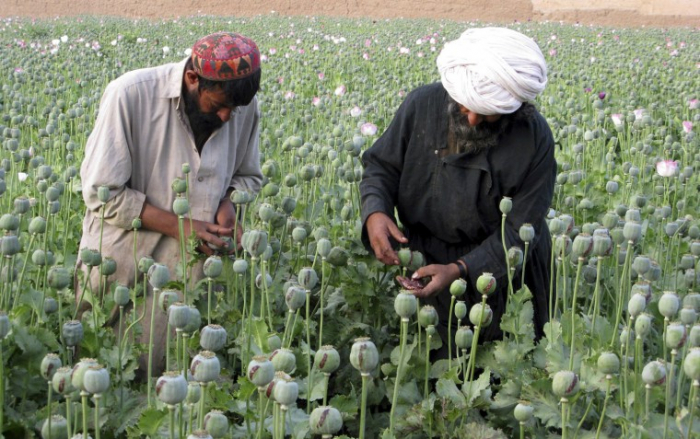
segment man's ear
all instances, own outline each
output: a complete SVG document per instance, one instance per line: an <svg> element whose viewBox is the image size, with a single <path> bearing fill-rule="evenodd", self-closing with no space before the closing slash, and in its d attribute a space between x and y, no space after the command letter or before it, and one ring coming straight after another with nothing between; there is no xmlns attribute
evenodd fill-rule
<svg viewBox="0 0 700 439"><path fill-rule="evenodd" d="M186 70L184 76L185 85L186 85L189 90L191 90L195 88L198 88L199 82L199 77L195 71L193 70Z"/></svg>

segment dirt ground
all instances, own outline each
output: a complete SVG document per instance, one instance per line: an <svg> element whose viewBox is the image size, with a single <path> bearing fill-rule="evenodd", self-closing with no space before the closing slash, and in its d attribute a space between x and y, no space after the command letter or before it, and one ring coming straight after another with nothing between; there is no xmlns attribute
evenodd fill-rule
<svg viewBox="0 0 700 439"><path fill-rule="evenodd" d="M556 11L542 12L546 8L535 9L531 0L261 0L246 3L227 0L210 0L205 3L193 0L153 0L146 2L139 0L1 0L0 16L24 16L40 18L60 16L89 14L149 18L169 18L202 14L213 15L250 16L275 12L284 15L312 15L389 18L429 18L463 20L479 20L493 22L505 22L533 20L542 21L546 20L619 27L676 27L681 26L698 27L700 20L700 6L681 15L645 15L632 10L607 9L585 10L565 10L558 6ZM547 4L547 0L539 0L539 4ZM662 2L667 0L648 0Z"/></svg>

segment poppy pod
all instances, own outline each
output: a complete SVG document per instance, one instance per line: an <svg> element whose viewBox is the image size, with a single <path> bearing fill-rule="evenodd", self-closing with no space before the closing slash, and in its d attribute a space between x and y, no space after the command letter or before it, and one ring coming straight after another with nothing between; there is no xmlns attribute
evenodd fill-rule
<svg viewBox="0 0 700 439"><path fill-rule="evenodd" d="M371 373L377 366L379 359L379 357L377 349L373 342L368 338L357 338L352 346L350 356L350 361L354 368L365 374Z"/></svg>
<svg viewBox="0 0 700 439"><path fill-rule="evenodd" d="M316 353L314 359L314 366L320 371L324 373L333 373L340 365L340 357L338 351L334 347L329 345L325 345L320 348Z"/></svg>
<svg viewBox="0 0 700 439"><path fill-rule="evenodd" d="M170 371L159 377L156 383L156 394L159 400L166 404L173 406L178 404L184 401L188 393L188 382L180 372Z"/></svg>
<svg viewBox="0 0 700 439"><path fill-rule="evenodd" d="M337 433L343 427L342 417L340 413L336 408L329 406L320 406L313 410L309 419L309 426L313 434L327 435L331 436Z"/></svg>
<svg viewBox="0 0 700 439"><path fill-rule="evenodd" d="M214 352L208 351L202 351L193 358L190 367L190 371L192 374L195 381L202 383L210 382L218 379L221 369L219 360Z"/></svg>

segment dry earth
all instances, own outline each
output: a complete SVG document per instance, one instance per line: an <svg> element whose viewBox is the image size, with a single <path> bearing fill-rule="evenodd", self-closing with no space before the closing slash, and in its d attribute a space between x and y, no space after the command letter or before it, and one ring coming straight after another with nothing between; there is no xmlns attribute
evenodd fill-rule
<svg viewBox="0 0 700 439"><path fill-rule="evenodd" d="M621 27L651 26L655 27L700 26L700 0L625 0L621 3L588 1L584 7L576 7L576 0L535 0L536 8L531 0L292 0L254 0L247 2L233 2L229 0L210 0L206 2L191 0L19 0L0 0L0 16L24 16L41 18L87 14L150 18L167 18L200 14L213 15L248 16L275 12L285 15L313 15L386 18L429 18L463 20L479 20L491 22L506 22L530 20L542 21L548 20ZM678 14L668 14L669 7L676 7L671 12L684 11ZM645 9L664 13L640 13Z"/></svg>

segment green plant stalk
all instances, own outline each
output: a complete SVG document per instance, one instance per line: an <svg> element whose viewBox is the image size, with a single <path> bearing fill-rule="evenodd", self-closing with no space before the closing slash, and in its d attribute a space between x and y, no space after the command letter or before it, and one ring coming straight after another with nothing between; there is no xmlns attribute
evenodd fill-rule
<svg viewBox="0 0 700 439"><path fill-rule="evenodd" d="M669 369L669 376L666 382L666 390L665 401L664 408L665 406L664 417L664 439L666 439L668 432L668 420L669 402L671 399L670 391L671 393L671 384L674 378L674 368L675 360L677 353L676 349L671 349L671 361Z"/></svg>
<svg viewBox="0 0 700 439"><path fill-rule="evenodd" d="M202 430L204 429L204 416L206 393L207 388L206 383L204 383L200 382L201 392L200 406L198 416L198 421L199 429Z"/></svg>
<svg viewBox="0 0 700 439"><path fill-rule="evenodd" d="M48 390L47 403L48 419L47 417L48 424L48 428L49 434L47 439L51 439L51 435L52 413L52 385L50 380L48 380L47 383Z"/></svg>
<svg viewBox="0 0 700 439"><path fill-rule="evenodd" d="M257 438L262 439L263 435L264 427L264 421L265 415L263 401L263 392L262 388L259 388L258 391L258 430Z"/></svg>
<svg viewBox="0 0 700 439"><path fill-rule="evenodd" d="M361 372L362 380L361 406L360 419L359 439L365 439L366 410L367 400L367 382L370 378L370 374L363 372L362 374Z"/></svg>
<svg viewBox="0 0 700 439"><path fill-rule="evenodd" d="M567 438L568 416L568 409L567 411L568 400L566 397L562 397L561 399L562 409L561 407L562 413L562 439L566 439Z"/></svg>
<svg viewBox="0 0 700 439"><path fill-rule="evenodd" d="M169 415L169 427L170 439L175 439L175 416L174 409L175 411L175 406L168 404L167 407L168 407Z"/></svg>
<svg viewBox="0 0 700 439"><path fill-rule="evenodd" d="M427 399L428 395L429 385L428 387L429 374L430 362L429 358L430 354L430 347L432 336L427 334L426 339L425 361L424 384L424 399Z"/></svg>
<svg viewBox="0 0 700 439"><path fill-rule="evenodd" d="M598 258L596 265L596 281L593 295L594 299L593 314L591 328L595 331L595 325L597 317L599 313L600 301L600 296L601 292L600 289L600 285L602 266L602 260L606 257L602 256Z"/></svg>
<svg viewBox="0 0 700 439"><path fill-rule="evenodd" d="M690 386L689 393L690 393L689 398L690 403L689 408L689 420L687 438L691 438L692 436L693 420L696 407L696 400L698 389L700 386L700 381L694 379L691 388Z"/></svg>
<svg viewBox="0 0 700 439"><path fill-rule="evenodd" d="M513 294L512 278L510 262L508 258L508 251L506 246L505 225L507 216L504 212L502 215L501 228L501 240L505 258L507 270L508 282L508 296L507 303L510 302L511 295Z"/></svg>
<svg viewBox="0 0 700 439"><path fill-rule="evenodd" d="M393 391L392 404L390 412L390 434L392 437L394 433L395 409L397 405L400 381L407 337L409 318L401 318L400 345L399 363L397 369L396 377Z"/></svg>
<svg viewBox="0 0 700 439"><path fill-rule="evenodd" d="M155 299L159 292L159 288L153 288L151 304L151 317L149 335L148 360L147 371L148 376L147 379L147 403L149 408L153 408L154 404L152 396L152 383L153 351L154 329L155 312L156 304L156 299Z"/></svg>
<svg viewBox="0 0 700 439"><path fill-rule="evenodd" d="M89 281L91 273L93 266L87 266L88 270L84 278L80 297L76 304L76 308L72 319L75 320L77 316L78 311L85 295L85 291L89 288L91 292L91 282Z"/></svg>
<svg viewBox="0 0 700 439"><path fill-rule="evenodd" d="M187 273L186 244L184 232L184 218L181 214L178 217L178 228L180 244L180 250L183 275L183 303L188 304L187 297Z"/></svg>
<svg viewBox="0 0 700 439"><path fill-rule="evenodd" d="M310 332L310 299L311 291L306 289L306 301L305 305L306 309L306 317L305 322L306 330L307 348L309 351L309 355L311 355ZM307 415L310 413L311 399L310 400L311 393L311 389L313 389L313 382L311 374L311 366L312 360L308 360L307 364L308 390L307 400L308 400L306 409Z"/></svg>
<svg viewBox="0 0 700 439"><path fill-rule="evenodd" d="M286 322L283 335L282 342L282 346L287 347L288 345L287 340L288 334L289 329L290 331L290 325L292 321L292 316L294 315L294 311L290 309L288 309L288 313Z"/></svg>
<svg viewBox="0 0 700 439"><path fill-rule="evenodd" d="M677 408L681 407L682 399L682 389L684 382L685 373L684 372L684 365L689 343L684 343L682 350L681 356L681 360L679 368L679 375L677 381L676 393L677 393L676 403L675 407ZM686 334L690 334L690 327L686 324Z"/></svg>
<svg viewBox="0 0 700 439"><path fill-rule="evenodd" d="M638 381L641 376L641 360L643 356L643 341L638 334L635 339L635 351L634 355L635 357L634 361L635 361L634 367L635 373L635 386L634 390L635 396L634 404L635 408L635 417L641 416L641 395L639 395L640 386L637 385Z"/></svg>
<svg viewBox="0 0 700 439"><path fill-rule="evenodd" d="M250 311L247 320L247 325L246 348L245 352L244 361L242 361L242 369L250 362L251 357L251 348L252 326L253 314L255 298L254 290L254 278L256 257L252 256L251 261L250 274L251 272L250 281Z"/></svg>
<svg viewBox="0 0 700 439"><path fill-rule="evenodd" d="M190 434L193 430L193 426L192 428L193 422L194 408L194 404L188 404L189 406L189 413L188 426L189 432ZM182 434L181 437L183 436Z"/></svg>
<svg viewBox="0 0 700 439"><path fill-rule="evenodd" d="M85 391L80 392L82 404L82 413L83 433L83 437L86 438L88 437L87 418L87 409L88 411L87 403L87 399L89 394Z"/></svg>
<svg viewBox="0 0 700 439"><path fill-rule="evenodd" d="M29 244L27 246L26 252L21 272L20 273L18 285L23 285L23 281L26 268L28 264L28 261L36 234L32 234ZM16 302L16 297L12 301L12 309L14 309ZM37 316L38 318L38 310L36 310Z"/></svg>
<svg viewBox="0 0 700 439"><path fill-rule="evenodd" d="M451 294L450 306L448 318L448 332L447 330L448 338L448 369L451 369L452 357L452 334L451 330L452 322L452 317L454 312L455 296Z"/></svg>
<svg viewBox="0 0 700 439"><path fill-rule="evenodd" d="M330 373L324 373L324 378L325 382L323 400L323 406L325 406L327 405L327 401L328 387L329 383Z"/></svg>
<svg viewBox="0 0 700 439"><path fill-rule="evenodd" d="M273 327L272 314L269 297L269 289L267 283L267 263L264 259L261 262L261 281L263 289L264 302L266 306L266 315L268 322L269 328L272 329Z"/></svg>
<svg viewBox="0 0 700 439"><path fill-rule="evenodd" d="M119 312L118 335L117 343L118 349L118 373L120 386L123 386L123 378L122 355L122 343L121 345L122 333L123 315L124 307L119 305ZM121 389L119 399L119 413L121 414L123 407L123 389Z"/></svg>
<svg viewBox="0 0 700 439"><path fill-rule="evenodd" d="M620 358L624 359L628 358L629 351L629 347L631 343L631 336L634 325L634 316L630 316L628 324L627 335L623 346L621 346L620 354ZM621 367L622 365L622 376L620 392L619 391L621 404L620 407L624 408L622 396L627 394L628 384L628 377L627 371L629 366L627 361L623 361ZM636 349L636 342L635 347ZM635 357L636 359L636 352Z"/></svg>
<svg viewBox="0 0 700 439"><path fill-rule="evenodd" d="M188 361L187 346L187 340L189 337L189 335L183 331L181 336L182 342L182 368L183 376L187 376Z"/></svg>
<svg viewBox="0 0 700 439"><path fill-rule="evenodd" d="M322 279L320 293L320 303L319 307L320 317L318 337L317 350L320 350L321 346L323 346L323 337L324 315L324 299L325 291L328 285L329 279L327 278L331 276L325 276L326 258L322 258L321 267L321 273Z"/></svg>
<svg viewBox="0 0 700 439"><path fill-rule="evenodd" d="M522 267L521 274L521 287L526 285L525 284L525 276L527 259L529 246L529 241L524 243L525 248L524 250L524 254Z"/></svg>
<svg viewBox="0 0 700 439"><path fill-rule="evenodd" d="M72 401L70 396L69 394L66 398L65 407L66 405L66 416L67 426L66 424L67 436L68 438L72 438L72 422L73 420L71 414L71 409Z"/></svg>
<svg viewBox="0 0 700 439"><path fill-rule="evenodd" d="M482 294L482 311L479 320L479 324L475 325L474 334L470 351L470 356L469 363L467 369L467 374L469 378L468 394L471 394L471 384L473 377L475 366L475 362L479 336L483 320L483 313L484 313L487 296Z"/></svg>
<svg viewBox="0 0 700 439"><path fill-rule="evenodd" d="M595 439L599 438L605 416L605 412L607 407L607 404L610 398L611 386L612 376L607 374L606 379L606 395L604 400L604 404L600 415L600 419L597 427Z"/></svg>
<svg viewBox="0 0 700 439"><path fill-rule="evenodd" d="M95 407L94 410L94 425L95 437L96 439L100 439L100 433L101 429L99 425L99 413L101 394L95 394L93 398L94 398Z"/></svg>
<svg viewBox="0 0 700 439"><path fill-rule="evenodd" d="M594 398L590 398L585 411L578 424L574 432L573 437L576 438L580 429L587 418L594 401Z"/></svg>
<svg viewBox="0 0 700 439"><path fill-rule="evenodd" d="M525 439L525 432L524 425L525 427L525 422L521 422L519 423L520 439Z"/></svg>
<svg viewBox="0 0 700 439"><path fill-rule="evenodd" d="M575 328L575 318L577 313L576 308L576 304L578 288L584 259L583 257L579 257L578 260L576 276L571 307L571 334L570 349L569 370L573 371L574 359L575 337L574 335L576 331Z"/></svg>
<svg viewBox="0 0 700 439"><path fill-rule="evenodd" d="M617 331L616 330L619 326L620 321L622 316L623 303L626 303L625 298L627 295L622 293L624 287L625 286L621 284L629 277L627 273L628 273L632 250L631 246L632 244L631 242L626 253L625 258L623 269L618 290L618 299L616 317L615 323L613 326L612 337L610 343L611 349L614 345Z"/></svg>
<svg viewBox="0 0 700 439"><path fill-rule="evenodd" d="M209 278L207 278L208 289L207 300L207 319L208 325L211 325L211 305L212 287L213 279Z"/></svg>

